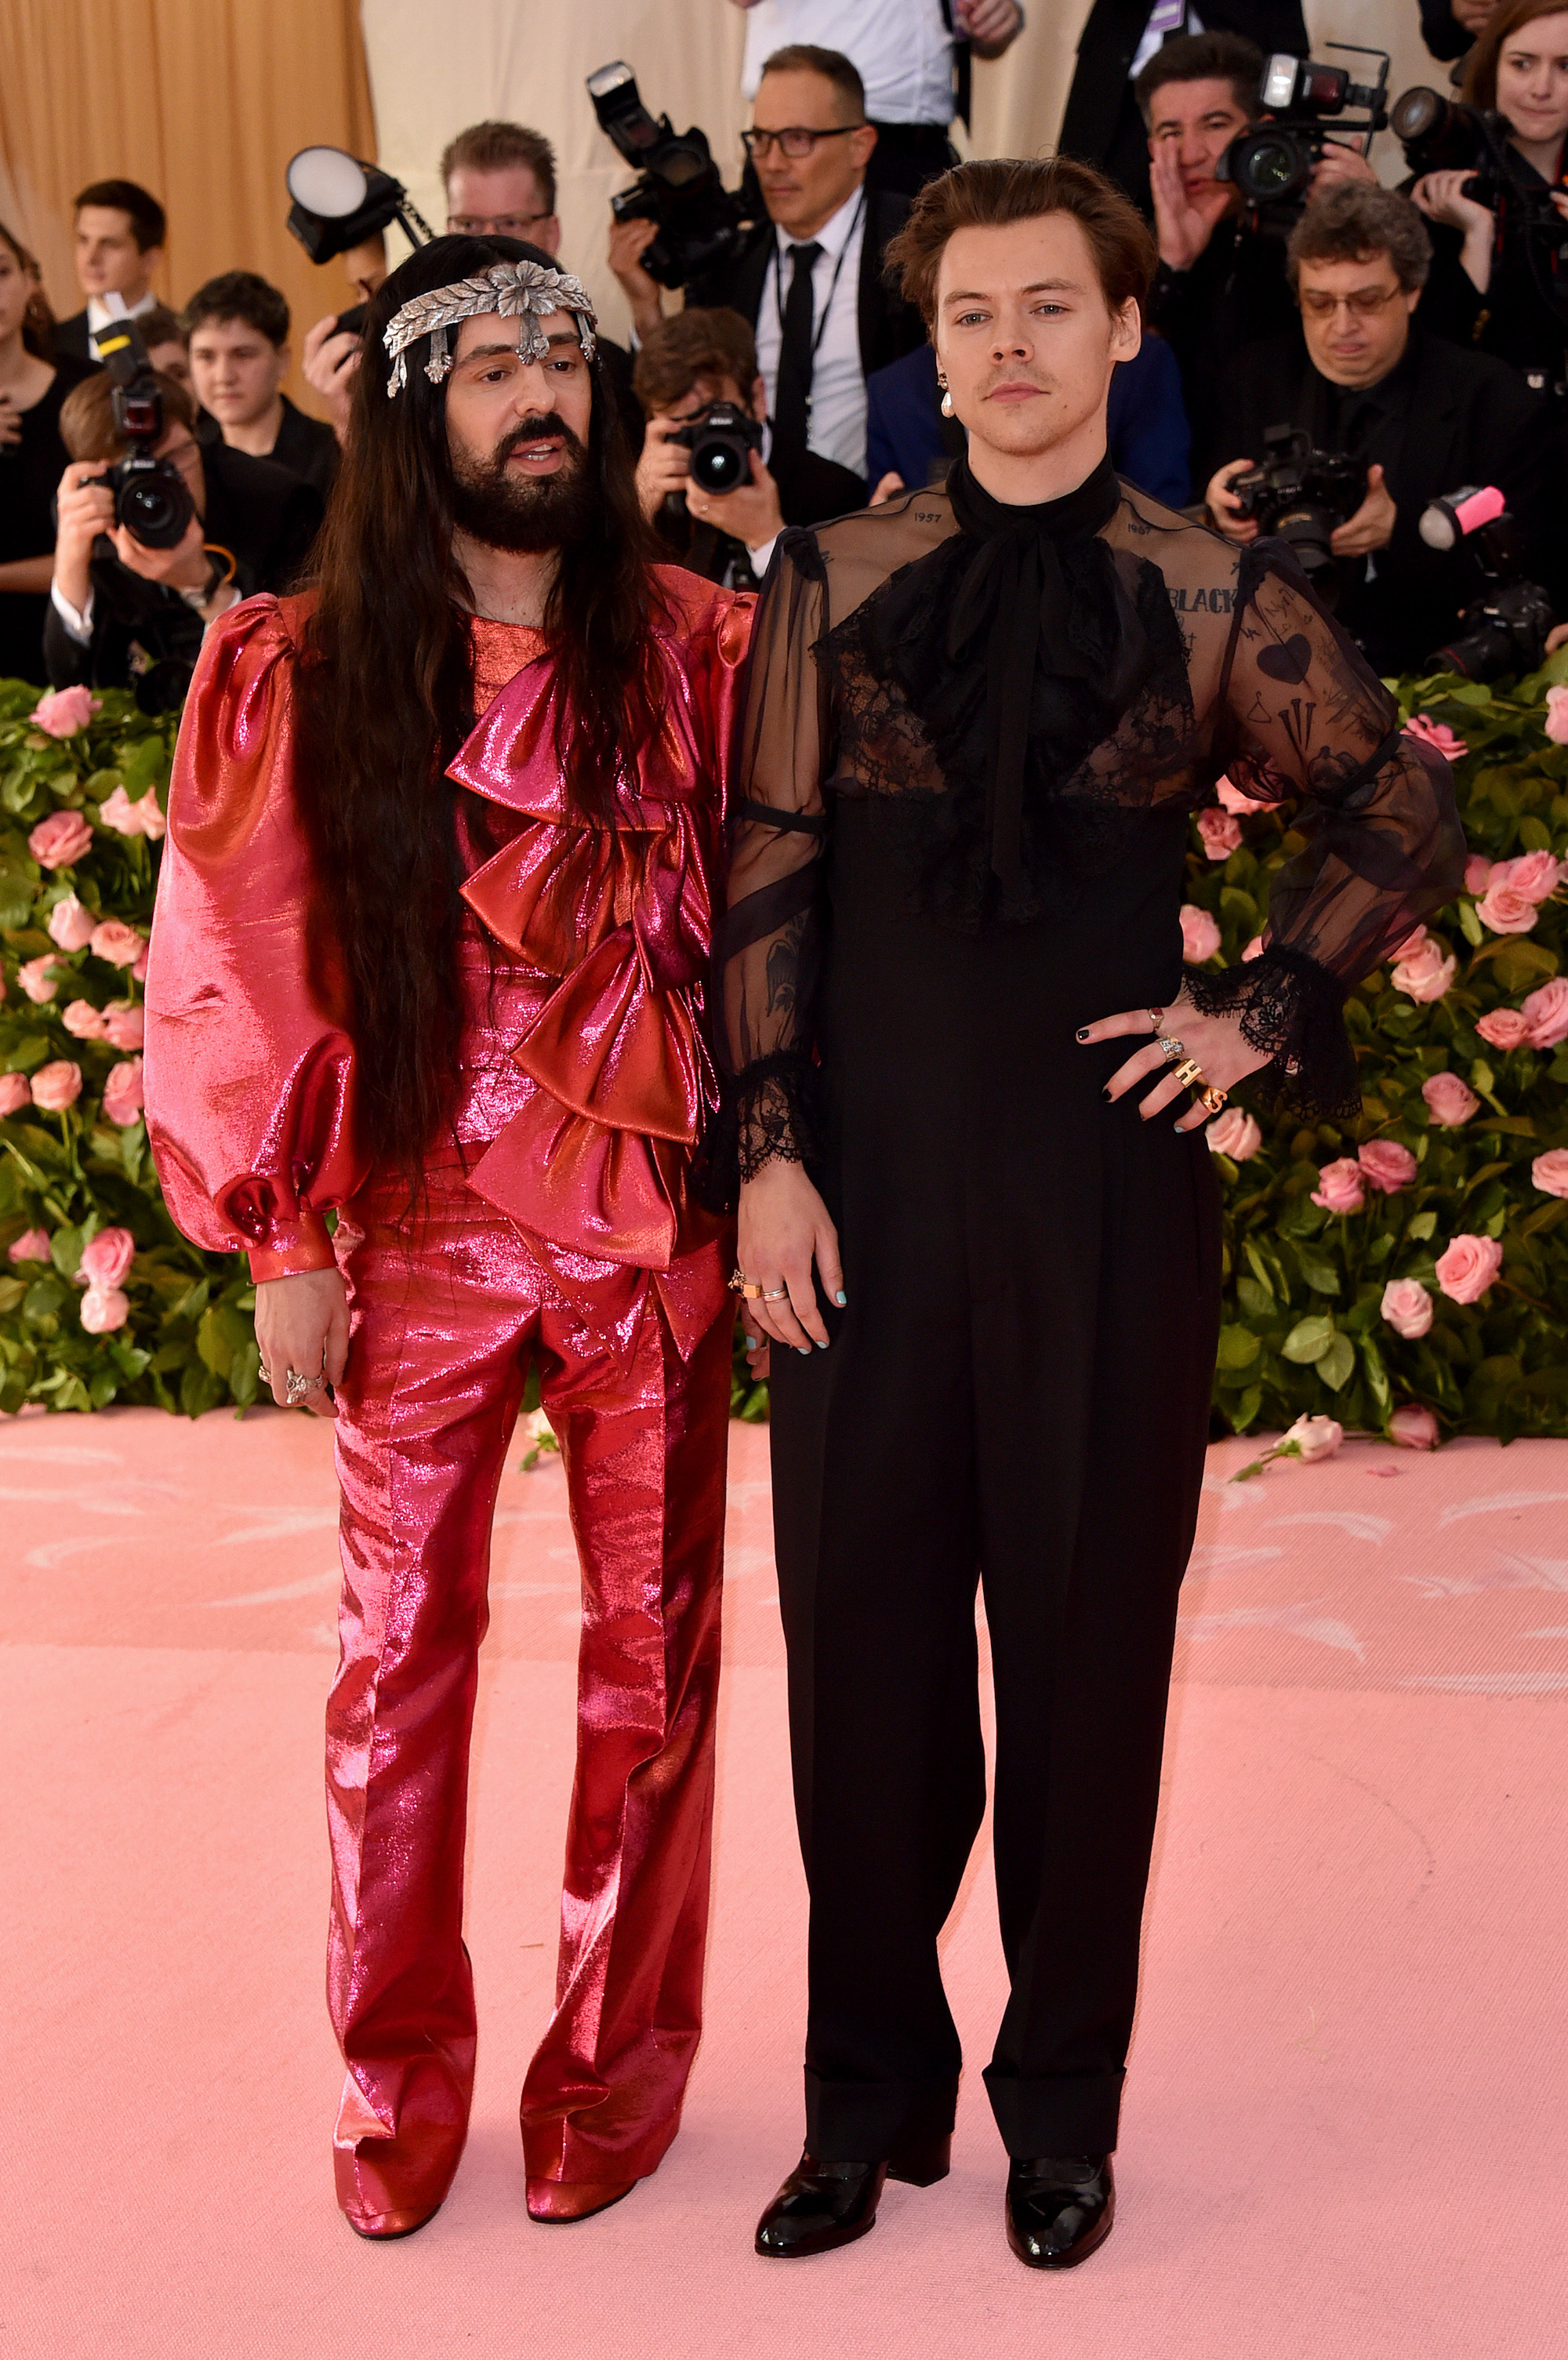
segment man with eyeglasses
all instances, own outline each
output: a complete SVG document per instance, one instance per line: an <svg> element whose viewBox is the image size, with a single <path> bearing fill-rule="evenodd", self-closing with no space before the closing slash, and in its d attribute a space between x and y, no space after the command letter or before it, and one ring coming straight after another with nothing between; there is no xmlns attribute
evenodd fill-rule
<svg viewBox="0 0 1568 2360"><path fill-rule="evenodd" d="M866 377L925 341L919 314L883 284L881 256L909 213L908 198L866 186L866 172L878 134L866 119L861 78L852 62L837 51L799 43L774 53L765 64L746 139L768 217L738 257L691 281L684 290L688 304L736 311L753 326L771 428L769 467L778 482L786 523L808 526L864 505L867 496ZM659 289L637 259L656 225L637 220L617 225L611 237L611 265L628 298L639 340L652 335L661 318Z"/></svg>
<svg viewBox="0 0 1568 2360"><path fill-rule="evenodd" d="M1547 580L1562 486L1562 461L1547 404L1502 362L1432 336L1411 322L1432 259L1427 228L1409 199L1372 183L1344 182L1310 204L1288 242L1287 266L1300 311L1300 329L1241 353L1224 393L1223 429L1227 447L1252 454L1222 464L1207 486L1210 519L1232 541L1255 539L1258 521L1243 516L1230 479L1262 459L1266 430L1285 423L1305 430L1316 449L1352 455L1367 466L1367 496L1355 514L1334 530L1329 546L1341 563L1337 616L1381 674L1416 672L1454 632L1460 611L1481 587L1474 561L1464 548L1439 553L1420 540L1420 517L1430 501L1466 485L1497 485L1527 537L1526 576Z"/></svg>

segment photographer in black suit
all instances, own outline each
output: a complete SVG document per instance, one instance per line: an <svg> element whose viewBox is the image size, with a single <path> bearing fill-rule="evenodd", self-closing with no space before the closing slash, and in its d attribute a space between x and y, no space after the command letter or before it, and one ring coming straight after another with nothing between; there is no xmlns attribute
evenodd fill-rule
<svg viewBox="0 0 1568 2360"><path fill-rule="evenodd" d="M1243 37L1261 53L1288 52L1305 57L1309 46L1301 0L1203 0L1201 8L1188 5L1186 0L1095 0L1078 44L1077 62L1065 107L1057 149L1096 166L1118 182L1147 214L1152 208L1143 95L1134 85L1162 47L1203 32Z"/></svg>
<svg viewBox="0 0 1568 2360"><path fill-rule="evenodd" d="M1411 323L1432 255L1421 217L1403 196L1376 186L1344 185L1312 203L1291 236L1287 257L1301 314L1296 331L1244 353L1226 387L1222 430L1233 456L1214 474L1207 495L1212 521L1232 540L1252 540L1259 527L1241 515L1230 478L1264 458L1266 431L1284 422L1306 431L1315 449L1351 455L1367 467L1367 497L1329 542L1341 565L1337 616L1382 674L1415 672L1455 630L1460 612L1482 586L1465 547L1439 554L1420 540L1420 518L1428 502L1467 485L1497 485L1526 536L1525 574L1547 581L1561 490L1562 461L1549 406L1501 362L1439 340Z"/></svg>
<svg viewBox="0 0 1568 2360"><path fill-rule="evenodd" d="M195 409L184 389L165 376L156 378L164 429L152 452L180 471L195 511L180 543L167 550L146 546L114 520L114 495L103 478L129 447L114 419L111 378L101 369L75 387L62 406L59 431L72 458L60 481L54 574L44 635L45 661L53 686L136 687L152 710L180 703L208 624L251 592L289 588L304 563L323 512L317 490L270 460L256 458L219 442L203 448L195 439Z"/></svg>
<svg viewBox="0 0 1568 2360"><path fill-rule="evenodd" d="M759 586L784 522L777 484L765 462L768 435L765 390L757 365L755 340L747 322L733 311L692 306L660 322L637 352L633 382L648 423L636 473L639 501L671 560L723 587L747 590ZM683 438L722 405L734 409L757 435L757 447L748 452L748 477L727 493L711 493L691 478L691 446Z"/></svg>
<svg viewBox="0 0 1568 2360"><path fill-rule="evenodd" d="M133 318L140 319L153 311L158 301L150 280L162 259L166 230L165 210L155 197L134 182L116 179L93 182L79 192L73 206L74 258L78 278L86 300L83 309L57 322L54 333L56 352L88 366L97 365L90 336L111 317L105 297L119 295Z"/></svg>
<svg viewBox="0 0 1568 2360"><path fill-rule="evenodd" d="M772 430L771 464L789 524L810 525L866 504L866 377L924 342L924 329L915 311L889 290L881 273L884 250L909 213L906 197L866 187L866 170L877 135L866 119L862 84L856 69L837 51L800 45L774 52L765 67L746 137L769 217L736 259L690 282L685 296L695 306L733 308L753 325ZM628 298L639 340L652 334L661 317L659 288L637 259L657 231L653 222L632 218L612 230L610 263Z"/></svg>

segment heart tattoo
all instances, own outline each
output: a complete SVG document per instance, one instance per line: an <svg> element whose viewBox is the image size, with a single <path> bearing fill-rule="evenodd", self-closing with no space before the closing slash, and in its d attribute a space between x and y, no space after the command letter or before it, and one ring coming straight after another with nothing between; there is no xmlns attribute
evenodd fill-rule
<svg viewBox="0 0 1568 2360"><path fill-rule="evenodd" d="M1283 642L1262 649L1258 657L1258 669L1270 678L1292 684L1300 683L1306 679L1311 666L1312 650L1308 638L1298 632Z"/></svg>

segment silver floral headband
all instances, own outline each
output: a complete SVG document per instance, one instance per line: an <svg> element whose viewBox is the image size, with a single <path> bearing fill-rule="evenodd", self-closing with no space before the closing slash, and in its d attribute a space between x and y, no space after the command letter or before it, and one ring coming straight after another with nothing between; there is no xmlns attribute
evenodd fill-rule
<svg viewBox="0 0 1568 2360"><path fill-rule="evenodd" d="M576 316L582 350L587 360L594 358L596 313L583 283L573 275L526 260L498 263L484 272L409 300L394 316L384 333L384 344L394 364L387 384L387 397L395 397L407 382L406 353L408 346L428 333L431 344L425 372L431 384L441 384L452 366L446 331L462 321L488 312L520 319L518 354L524 361L543 360L550 347L539 322L543 316L562 309Z"/></svg>

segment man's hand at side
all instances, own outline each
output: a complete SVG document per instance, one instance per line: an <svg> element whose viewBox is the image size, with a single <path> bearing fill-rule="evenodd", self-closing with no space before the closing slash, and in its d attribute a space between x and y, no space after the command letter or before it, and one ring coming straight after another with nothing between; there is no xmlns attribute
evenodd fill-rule
<svg viewBox="0 0 1568 2360"><path fill-rule="evenodd" d="M349 1326L345 1287L336 1267L290 1275L256 1284L255 1322L261 1365L277 1404L289 1408L288 1374L290 1370L306 1378L324 1375L327 1382L304 1397L306 1405L317 1415L335 1416L335 1406L326 1388L341 1382L348 1353Z"/></svg>

